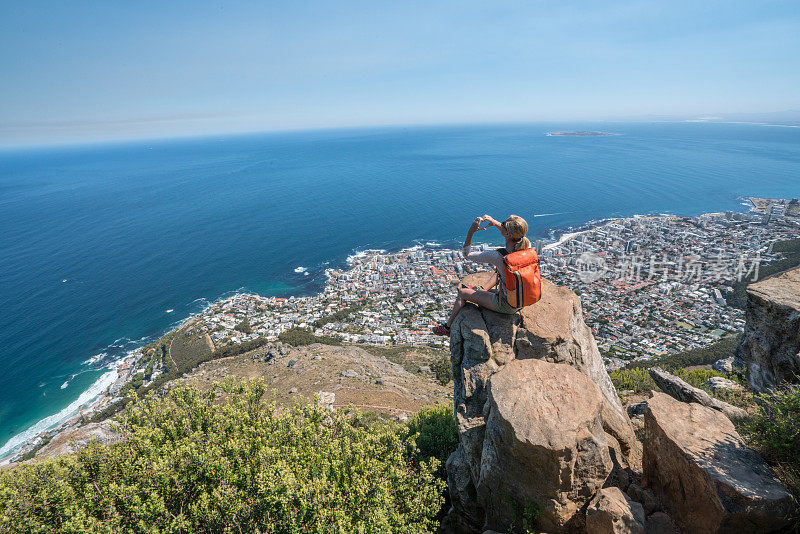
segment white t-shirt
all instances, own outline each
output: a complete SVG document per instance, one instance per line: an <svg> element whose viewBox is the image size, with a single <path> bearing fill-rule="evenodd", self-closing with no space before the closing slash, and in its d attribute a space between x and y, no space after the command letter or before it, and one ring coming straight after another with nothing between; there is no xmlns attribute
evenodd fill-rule
<svg viewBox="0 0 800 534"><path fill-rule="evenodd" d="M500 290L502 294L505 294L505 270L503 256L497 249L489 249L481 251L472 251L472 247L470 245L463 247L463 254L466 259L477 262L484 263L494 266L500 281Z"/></svg>

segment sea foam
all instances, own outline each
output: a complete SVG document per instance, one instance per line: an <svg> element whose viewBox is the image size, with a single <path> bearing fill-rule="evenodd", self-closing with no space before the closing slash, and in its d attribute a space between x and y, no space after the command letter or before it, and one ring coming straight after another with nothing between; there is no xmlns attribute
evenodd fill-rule
<svg viewBox="0 0 800 534"><path fill-rule="evenodd" d="M43 432L50 430L58 426L76 414L79 410L88 407L119 377L116 367L104 373L86 390L74 401L60 411L39 421L24 431L11 438L0 450L0 465L4 465L10 462L10 458L17 450L21 446Z"/></svg>

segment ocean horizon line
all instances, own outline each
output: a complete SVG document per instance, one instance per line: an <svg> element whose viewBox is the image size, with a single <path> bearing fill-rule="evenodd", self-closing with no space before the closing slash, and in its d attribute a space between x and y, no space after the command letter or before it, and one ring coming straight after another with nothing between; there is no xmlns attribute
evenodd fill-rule
<svg viewBox="0 0 800 534"><path fill-rule="evenodd" d="M525 120L502 120L405 123L382 123L358 125L302 126L291 128L229 130L199 133L182 132L171 135L149 135L113 138L106 135L95 138L38 142L34 141L15 144L6 144L0 141L0 153L28 152L94 148L108 148L147 144L213 141L225 136L233 141L242 138L265 136L298 135L319 133L323 134L371 131L376 132L409 129L427 130L432 129L483 127L489 128L494 127L536 125L566 126L573 125L626 125L656 123L674 124L719 125L733 125L800 128L800 124L788 124L751 121L734 121L681 118L642 117L636 118Z"/></svg>

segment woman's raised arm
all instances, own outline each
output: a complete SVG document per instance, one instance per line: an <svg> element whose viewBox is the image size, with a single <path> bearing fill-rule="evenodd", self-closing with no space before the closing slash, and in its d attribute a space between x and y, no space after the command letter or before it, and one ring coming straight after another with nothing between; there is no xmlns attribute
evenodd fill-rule
<svg viewBox="0 0 800 534"><path fill-rule="evenodd" d="M486 213L481 219L488 222L492 226L496 226L499 230L503 224L501 223Z"/></svg>
<svg viewBox="0 0 800 534"><path fill-rule="evenodd" d="M480 223L485 219L482 217L476 217L469 228L464 244L465 248L471 245L471 241L473 236L476 231L484 229L480 227Z"/></svg>

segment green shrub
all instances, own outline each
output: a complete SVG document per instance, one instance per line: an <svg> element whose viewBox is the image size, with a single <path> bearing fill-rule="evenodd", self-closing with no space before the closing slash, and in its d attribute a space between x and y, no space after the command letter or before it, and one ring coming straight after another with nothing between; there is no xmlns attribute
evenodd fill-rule
<svg viewBox="0 0 800 534"><path fill-rule="evenodd" d="M660 391L651 377L647 368L641 367L627 368L611 371L608 373L617 391L631 390L637 393L646 393L652 390ZM701 384L710 378L715 376L719 376L727 378L734 378L725 373L706 368L687 369L681 368L674 368L669 371L682 379L694 387L700 387ZM730 396L721 392L718 396Z"/></svg>
<svg viewBox="0 0 800 534"><path fill-rule="evenodd" d="M713 396L725 402L741 408L747 409L755 405L753 392L746 388L739 390L719 390L713 393Z"/></svg>
<svg viewBox="0 0 800 534"><path fill-rule="evenodd" d="M751 445L770 463L774 466L777 473L792 490L795 495L800 495L800 386L792 386L771 393L759 395L759 403L753 418L743 424L741 430Z"/></svg>
<svg viewBox="0 0 800 534"><path fill-rule="evenodd" d="M251 334L253 332L252 327L247 316L242 321L235 326L234 329L247 335Z"/></svg>
<svg viewBox="0 0 800 534"><path fill-rule="evenodd" d="M631 390L637 393L643 393L658 389L657 388L647 369L640 367L639 368L614 370L608 373L617 391Z"/></svg>
<svg viewBox="0 0 800 534"><path fill-rule="evenodd" d="M406 427L388 423L363 424L358 413L331 412L312 405L289 408L264 403L264 384L231 381L204 394L194 387L178 387L162 398L137 399L121 418L120 429L126 440L114 446L89 445L78 453L0 473L0 532L375 532L427 532L434 528L433 518L442 506L444 482L436 477L437 460L414 462L418 450Z"/></svg>
<svg viewBox="0 0 800 534"><path fill-rule="evenodd" d="M339 345L341 344L338 339L328 336L317 337L309 330L301 328L292 328L279 334L278 339L283 342L293 346L303 346L315 343L319 343L331 345Z"/></svg>
<svg viewBox="0 0 800 534"><path fill-rule="evenodd" d="M431 367L434 372L439 383L444 386L450 383L453 379L452 363L449 357L441 357L443 358L438 358L431 363Z"/></svg>
<svg viewBox="0 0 800 534"><path fill-rule="evenodd" d="M718 376L728 378L726 373L707 368L702 368L688 369L678 368L672 370L672 373L681 378L694 387L700 387L700 385L712 377Z"/></svg>
<svg viewBox="0 0 800 534"><path fill-rule="evenodd" d="M516 534L532 534L537 532L536 525L541 514L540 510L537 504L530 499L524 506L513 499L509 499L511 505L513 509L513 513L512 520L509 526L510 532Z"/></svg>
<svg viewBox="0 0 800 534"><path fill-rule="evenodd" d="M410 419L408 426L410 434L415 437L415 441L417 448L417 462L425 461L435 457L440 463L440 474L444 476L444 465L450 454L456 450L458 443L458 435L454 417L454 408L452 403L423 407Z"/></svg>

